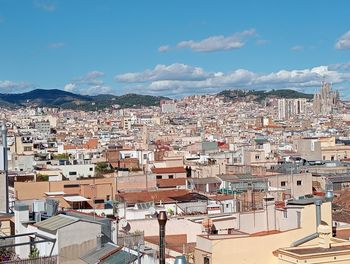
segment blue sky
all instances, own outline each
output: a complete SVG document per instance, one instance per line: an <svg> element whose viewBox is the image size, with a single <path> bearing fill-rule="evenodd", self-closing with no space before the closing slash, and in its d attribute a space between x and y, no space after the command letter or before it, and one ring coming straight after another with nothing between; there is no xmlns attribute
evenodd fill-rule
<svg viewBox="0 0 350 264"><path fill-rule="evenodd" d="M140 1L87 0L0 0L0 92L14 93L39 88L47 89L56 88L83 94L113 93L122 94L131 92L179 97L190 94L213 93L226 89L277 89L290 88L307 92L315 92L323 79L333 83L333 87L339 90L344 97L350 98L350 21L349 17L350 1L318 1L314 0L272 1L199 1L181 0L172 1L158 0Z"/></svg>

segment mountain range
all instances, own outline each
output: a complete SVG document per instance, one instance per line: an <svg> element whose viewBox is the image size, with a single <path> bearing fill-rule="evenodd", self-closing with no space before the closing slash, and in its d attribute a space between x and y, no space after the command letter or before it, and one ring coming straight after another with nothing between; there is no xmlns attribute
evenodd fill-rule
<svg viewBox="0 0 350 264"><path fill-rule="evenodd" d="M69 92L57 89L38 89L27 92L14 94L0 94L0 106L13 108L33 106L40 107L46 106L49 107L58 107L66 109L87 110L93 110L102 109L107 107L116 106L122 108L148 106L158 106L161 100L170 98L159 96L133 94L127 94L119 96L108 94L103 94L94 96L82 95ZM270 97L281 98L303 98L312 99L313 95L301 93L293 90L283 90L261 91L225 90L215 95L224 97L228 100L233 100L242 99L260 101Z"/></svg>
<svg viewBox="0 0 350 264"><path fill-rule="evenodd" d="M0 106L17 108L16 107L38 106L36 107L58 107L67 109L86 110L93 110L106 108L114 105L121 108L147 106L154 106L160 104L160 100L170 98L158 96L131 94L127 94L119 96L108 94L103 94L94 96L82 95L69 92L57 89L36 89L31 91L17 94L0 94Z"/></svg>

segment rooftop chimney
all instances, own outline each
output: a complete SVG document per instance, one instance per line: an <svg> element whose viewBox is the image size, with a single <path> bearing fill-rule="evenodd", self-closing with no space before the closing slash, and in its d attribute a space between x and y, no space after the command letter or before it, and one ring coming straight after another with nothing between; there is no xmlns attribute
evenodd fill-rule
<svg viewBox="0 0 350 264"><path fill-rule="evenodd" d="M159 264L165 264L165 227L167 220L167 215L165 211L160 211L158 215L159 231L160 242L159 243L159 253L160 251L159 258Z"/></svg>

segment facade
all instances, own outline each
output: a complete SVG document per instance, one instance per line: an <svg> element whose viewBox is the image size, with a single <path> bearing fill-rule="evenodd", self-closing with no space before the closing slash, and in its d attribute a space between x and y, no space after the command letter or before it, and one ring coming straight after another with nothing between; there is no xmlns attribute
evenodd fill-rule
<svg viewBox="0 0 350 264"><path fill-rule="evenodd" d="M203 235L197 236L197 243L195 251L195 263L198 264L232 263L233 259L245 264L271 264L288 263L279 261L278 257L272 253L281 248L290 246L294 241L314 233L317 231L316 225L315 206L312 201L310 204L300 205L293 207L286 208L287 212L281 211L275 211L268 215L265 213L261 215L257 214L250 220L256 223L263 223L266 225L264 230L258 231L257 229L245 232L236 232L236 234L223 236L217 235ZM321 208L322 214L322 220L326 223L332 223L331 218L331 203L324 203ZM316 238L305 245L318 245L318 240ZM295 216L298 220L298 225L293 227L292 223ZM240 229L249 224L241 219L241 224L245 222L245 226L241 225ZM276 218L273 217L276 212ZM336 243L336 241L331 242Z"/></svg>
<svg viewBox="0 0 350 264"><path fill-rule="evenodd" d="M47 134L50 134L50 122L48 121L38 121L34 123L35 127L35 130L36 128L39 133Z"/></svg>
<svg viewBox="0 0 350 264"><path fill-rule="evenodd" d="M325 82L323 82L319 93L315 93L314 98L313 105L313 109L316 114L326 115L327 114L331 114L335 109L338 103L339 99L339 92L337 91L333 91L330 84Z"/></svg>
<svg viewBox="0 0 350 264"><path fill-rule="evenodd" d="M306 99L304 98L300 98L296 99L278 99L278 119L283 120L288 119L297 115L305 114L306 112Z"/></svg>

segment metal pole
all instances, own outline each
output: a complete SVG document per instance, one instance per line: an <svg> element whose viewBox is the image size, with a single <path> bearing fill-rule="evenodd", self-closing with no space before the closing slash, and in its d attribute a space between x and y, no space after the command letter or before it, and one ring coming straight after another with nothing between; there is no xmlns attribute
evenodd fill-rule
<svg viewBox="0 0 350 264"><path fill-rule="evenodd" d="M5 124L3 121L1 129L2 139L3 153L4 173L5 179L6 205L6 212L7 214L10 213L9 208L9 188L8 169L8 163L7 144L7 129Z"/></svg>
<svg viewBox="0 0 350 264"><path fill-rule="evenodd" d="M158 215L159 231L159 235L160 239L159 244L159 264L165 264L165 227L167 220L167 215L165 211L160 211Z"/></svg>

